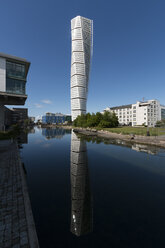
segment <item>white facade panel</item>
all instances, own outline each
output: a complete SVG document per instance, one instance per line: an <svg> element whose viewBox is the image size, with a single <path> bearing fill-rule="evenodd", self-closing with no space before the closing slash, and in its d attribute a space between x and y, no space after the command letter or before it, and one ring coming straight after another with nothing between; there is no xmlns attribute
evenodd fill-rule
<svg viewBox="0 0 165 248"><path fill-rule="evenodd" d="M73 109L75 110L72 110L71 114L73 119L74 119L78 118L76 117L82 114L86 114L86 113L85 109L83 112L83 110L79 110Z"/></svg>
<svg viewBox="0 0 165 248"><path fill-rule="evenodd" d="M76 17L71 20L71 29L73 29L81 27L81 17L79 16Z"/></svg>
<svg viewBox="0 0 165 248"><path fill-rule="evenodd" d="M80 28L75 28L77 29L73 29L71 32L72 40L78 39L82 39L83 38L82 35L82 29Z"/></svg>
<svg viewBox="0 0 165 248"><path fill-rule="evenodd" d="M76 62L79 63L85 63L84 57L84 53L82 52L75 52L74 54L73 52L71 63L72 64Z"/></svg>
<svg viewBox="0 0 165 248"><path fill-rule="evenodd" d="M5 92L6 90L6 59L2 58L0 58L0 91L1 91Z"/></svg>
<svg viewBox="0 0 165 248"><path fill-rule="evenodd" d="M71 87L77 86L86 87L86 76L80 75L73 75L71 78Z"/></svg>
<svg viewBox="0 0 165 248"><path fill-rule="evenodd" d="M71 20L71 26L72 46L71 69L71 104L72 120L76 119L77 116L83 114L81 113L86 113L86 102L88 86L89 75L90 65L92 46L92 33L93 21L89 19L79 16L78 16ZM80 87L74 87L76 86L82 86Z"/></svg>
<svg viewBox="0 0 165 248"><path fill-rule="evenodd" d="M82 51L83 52L84 51L83 40L73 40L72 43L72 52Z"/></svg>
<svg viewBox="0 0 165 248"><path fill-rule="evenodd" d="M86 111L86 99L76 98L78 99L71 99L71 108L74 110L81 110Z"/></svg>
<svg viewBox="0 0 165 248"><path fill-rule="evenodd" d="M71 76L76 75L74 74L83 75L85 76L86 72L85 74L85 64L74 63L71 67Z"/></svg>
<svg viewBox="0 0 165 248"><path fill-rule="evenodd" d="M81 95L81 98L85 98L86 100L86 88L82 87L75 87L71 88L71 96L72 100L74 98L79 98Z"/></svg>

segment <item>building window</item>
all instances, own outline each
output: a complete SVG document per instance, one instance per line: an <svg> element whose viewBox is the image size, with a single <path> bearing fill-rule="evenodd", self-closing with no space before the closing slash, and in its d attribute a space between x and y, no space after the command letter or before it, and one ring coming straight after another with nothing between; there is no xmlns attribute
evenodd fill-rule
<svg viewBox="0 0 165 248"><path fill-rule="evenodd" d="M162 108L161 111L161 120L164 119L165 119L165 109Z"/></svg>
<svg viewBox="0 0 165 248"><path fill-rule="evenodd" d="M21 94L25 94L25 82L20 80L8 78L6 80L6 92L10 93Z"/></svg>
<svg viewBox="0 0 165 248"><path fill-rule="evenodd" d="M21 79L25 79L25 66L24 64L20 64L7 61L6 64L6 73L7 77L16 77Z"/></svg>

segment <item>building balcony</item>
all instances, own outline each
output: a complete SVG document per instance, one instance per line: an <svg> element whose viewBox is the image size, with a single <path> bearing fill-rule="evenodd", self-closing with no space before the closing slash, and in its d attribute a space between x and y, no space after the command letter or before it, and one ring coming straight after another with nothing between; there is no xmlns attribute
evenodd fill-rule
<svg viewBox="0 0 165 248"><path fill-rule="evenodd" d="M8 92L4 92L0 91L0 103L4 105L24 105L27 98L27 95L25 94L20 94Z"/></svg>

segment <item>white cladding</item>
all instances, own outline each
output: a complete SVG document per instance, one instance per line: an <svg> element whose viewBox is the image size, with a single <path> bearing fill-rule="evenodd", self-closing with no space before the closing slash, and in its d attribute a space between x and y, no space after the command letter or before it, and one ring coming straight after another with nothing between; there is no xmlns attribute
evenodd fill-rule
<svg viewBox="0 0 165 248"><path fill-rule="evenodd" d="M0 57L0 91L5 92L6 90L6 59Z"/></svg>
<svg viewBox="0 0 165 248"><path fill-rule="evenodd" d="M92 51L93 27L93 21L89 19L79 16L77 16L71 20L71 33L72 43L71 48L72 46L71 63L71 107L72 121L75 120L78 115L85 114L86 112L86 104L88 89L89 76L90 68L90 64Z"/></svg>
<svg viewBox="0 0 165 248"><path fill-rule="evenodd" d="M118 118L119 123L123 125L124 124L129 125L127 124L131 124L133 126L140 125L155 126L156 122L161 120L161 109L163 108L158 100L147 100L149 101L141 102L139 101L135 104L128 105L124 106L120 106L112 108L107 108L103 111L106 111L115 112Z"/></svg>

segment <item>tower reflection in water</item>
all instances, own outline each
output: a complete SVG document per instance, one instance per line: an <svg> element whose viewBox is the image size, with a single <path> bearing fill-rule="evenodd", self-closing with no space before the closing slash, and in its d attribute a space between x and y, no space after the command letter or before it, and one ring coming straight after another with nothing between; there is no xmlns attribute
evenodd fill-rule
<svg viewBox="0 0 165 248"><path fill-rule="evenodd" d="M80 236L91 232L92 230L92 205L90 187L88 168L87 150L86 145L86 141L81 141L72 130L71 141L71 165L70 169L71 181L71 232L77 236Z"/></svg>

